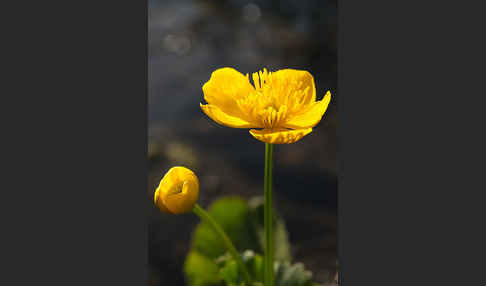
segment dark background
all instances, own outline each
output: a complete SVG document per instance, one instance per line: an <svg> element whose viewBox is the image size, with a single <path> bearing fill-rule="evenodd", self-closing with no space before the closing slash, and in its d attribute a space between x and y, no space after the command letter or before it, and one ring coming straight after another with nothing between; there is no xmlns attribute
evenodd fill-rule
<svg viewBox="0 0 486 286"><path fill-rule="evenodd" d="M337 103L340 97L337 92L336 1L186 1L160 1L151 0L148 9L148 137L149 169L147 202L150 210L149 221L149 285L184 285L182 266L188 249L191 232L198 220L193 214L172 216L161 213L153 204L153 194L161 178L170 167L177 165L187 166L197 173L201 185L199 203L204 207L221 195L239 195L246 198L263 194L263 174L264 144L256 140L244 129L233 129L218 125L201 112L198 103L203 101L202 85L209 79L211 72L220 67L230 66L245 74L265 68L273 71L284 68L307 69L315 78L318 100L329 90L333 96L327 112L311 134L294 144L275 146L275 181L274 196L276 207L286 221L295 262L303 262L313 273L315 282L324 283L332 281L336 268L337 197L336 132L338 125Z"/></svg>
<svg viewBox="0 0 486 286"><path fill-rule="evenodd" d="M484 280L484 195L485 183L482 165L485 155L483 94L485 54L483 3L422 1L339 1L338 71L339 106L338 151L339 204L338 250L341 285L476 285ZM145 1L86 1L80 2L4 2L6 27L3 39L5 79L2 83L4 104L2 143L3 174L2 179L2 261L7 268L0 277L1 285L147 285L148 231L147 211L154 215L146 190L152 191L152 186L147 187L147 6ZM167 233L157 236L167 244L158 246L159 256L176 254L178 245L185 248L187 235L176 237L174 225L181 227L197 221L190 216L157 215ZM157 266L179 272L177 257L158 260ZM164 280L165 285L177 285L181 280ZM246 130L229 134L247 138ZM245 147L260 149L254 140ZM279 210L285 196L279 191ZM320 131L330 121L326 120L317 126ZM308 135L299 145L317 135ZM299 216L287 211L286 218ZM295 223L291 239L296 241Z"/></svg>

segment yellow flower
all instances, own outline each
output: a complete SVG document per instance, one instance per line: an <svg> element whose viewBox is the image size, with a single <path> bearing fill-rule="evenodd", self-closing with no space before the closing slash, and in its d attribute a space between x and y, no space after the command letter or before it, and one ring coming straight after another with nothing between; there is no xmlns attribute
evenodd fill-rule
<svg viewBox="0 0 486 286"><path fill-rule="evenodd" d="M260 128L250 130L250 135L263 142L277 144L285 144L294 143L311 132L313 127L319 123L325 112L331 99L329 90L321 101L316 101L316 91L313 77L309 72L302 70L286 69L273 72L261 71L252 74L254 86L250 83L249 74L244 75L232 68L225 67L217 70L212 73L210 80L203 85L204 100L209 104L200 106L204 113L218 123L232 128Z"/></svg>
<svg viewBox="0 0 486 286"><path fill-rule="evenodd" d="M190 170L184 167L173 167L165 174L156 190L154 197L154 202L160 210L167 213L178 214L186 213L191 211L198 198L199 188L199 182L197 176Z"/></svg>

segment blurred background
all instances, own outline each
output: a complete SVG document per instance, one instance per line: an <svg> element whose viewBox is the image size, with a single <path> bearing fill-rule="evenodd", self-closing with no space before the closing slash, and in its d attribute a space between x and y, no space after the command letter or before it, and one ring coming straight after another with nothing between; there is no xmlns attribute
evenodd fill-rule
<svg viewBox="0 0 486 286"><path fill-rule="evenodd" d="M266 68L272 71L284 68L306 69L314 76L319 101L329 89L333 97L324 118L311 133L296 143L288 145L276 145L274 152L274 194L275 206L286 221L294 262L303 262L313 273L314 281L323 284L330 283L335 276L337 258L336 235L337 216L336 131L338 125L337 108L339 97L337 91L336 22L337 0L268 0L262 1L224 0L148 0L148 56L149 78L148 82L149 168L147 202L149 210L149 246L148 261L149 285L158 286L185 285L182 266L189 247L191 232L199 221L194 214L171 216L160 212L153 204L153 194L164 173L173 165L182 165L194 170L201 182L199 204L204 207L220 196L232 194L247 198L263 194L264 143L256 140L244 129L234 129L218 125L202 113L198 104L203 101L202 85L209 80L212 71L225 66L233 67L244 74Z"/></svg>

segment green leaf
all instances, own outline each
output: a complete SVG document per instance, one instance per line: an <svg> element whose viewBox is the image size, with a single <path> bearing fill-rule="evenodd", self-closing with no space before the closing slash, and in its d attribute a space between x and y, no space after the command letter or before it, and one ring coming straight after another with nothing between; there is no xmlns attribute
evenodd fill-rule
<svg viewBox="0 0 486 286"><path fill-rule="evenodd" d="M227 262L225 266L221 268L219 273L221 277L227 284L232 285L236 285L240 283L242 281L239 281L240 279L239 271L237 262L233 260Z"/></svg>
<svg viewBox="0 0 486 286"><path fill-rule="evenodd" d="M249 248L253 251L243 253L243 258L252 277L255 282L263 283L263 257L255 253L263 253L264 240L263 211L263 197L256 197L249 202L239 197L230 196L221 198L213 202L208 208L208 212L215 221L220 225L230 238L237 249L240 253ZM205 286L222 285L217 283L239 286L244 281L241 271L230 264L225 264L233 258L227 253L223 242L210 225L200 222L193 233L191 244L191 250L186 259L185 268L185 273L189 286ZM276 214L274 230L275 248L275 255L276 261L291 261L290 246L284 221L281 217ZM203 265L204 270L195 269L199 264Z"/></svg>
<svg viewBox="0 0 486 286"><path fill-rule="evenodd" d="M188 285L195 286L219 286L223 284L219 275L219 269L216 263L211 259L207 257L202 255L195 251L191 251L186 258L184 265L184 273L188 283Z"/></svg>
<svg viewBox="0 0 486 286"><path fill-rule="evenodd" d="M217 260L218 265L221 267L220 272L221 278L229 285L239 285L245 282L243 274L236 261L232 257L228 255L224 255ZM253 285L263 282L263 256L256 254L250 250L246 250L242 255L242 259L246 266L249 272L250 276L254 282Z"/></svg>
<svg viewBox="0 0 486 286"><path fill-rule="evenodd" d="M259 282L263 282L264 276L263 258L261 255L257 254L250 250L248 250L243 253L242 258L253 280Z"/></svg>
<svg viewBox="0 0 486 286"><path fill-rule="evenodd" d="M230 238L235 246L240 251L247 249L251 249L260 250L260 246L257 240L256 234L252 230L250 218L250 210L246 201L237 197L224 197L212 203L208 209L209 213L216 222L220 225ZM205 223L200 223L195 230L192 241L192 248L196 250L202 254L211 258L216 258L224 254L226 250L222 240L214 231L211 226Z"/></svg>
<svg viewBox="0 0 486 286"><path fill-rule="evenodd" d="M284 262L275 262L275 286L312 286L316 285L312 281L312 273L304 268L304 264L300 263L291 264L286 261ZM235 285L244 285L244 278L236 262L232 257L226 255L218 258L218 263L221 267L220 274L226 285L234 286ZM254 282L253 285L263 285L263 273L264 269L262 256L251 251L247 250L242 256L243 260L247 267Z"/></svg>
<svg viewBox="0 0 486 286"><path fill-rule="evenodd" d="M304 265L301 263L296 263L292 265L288 262L284 262L280 263L276 263L275 278L275 286L313 286L312 277L312 273L304 268Z"/></svg>
<svg viewBox="0 0 486 286"><path fill-rule="evenodd" d="M284 221L274 208L274 243L275 251L274 253L275 261L291 261L290 244L288 237L288 233ZM264 220L263 216L264 210L264 204L263 197L253 197L249 202L251 213L252 218L251 218L253 229L257 236L259 241L260 249L264 249Z"/></svg>
<svg viewBox="0 0 486 286"><path fill-rule="evenodd" d="M226 263L224 267L220 269L220 275L222 279L226 282L226 285L246 285L246 284L236 261L235 260L231 260Z"/></svg>

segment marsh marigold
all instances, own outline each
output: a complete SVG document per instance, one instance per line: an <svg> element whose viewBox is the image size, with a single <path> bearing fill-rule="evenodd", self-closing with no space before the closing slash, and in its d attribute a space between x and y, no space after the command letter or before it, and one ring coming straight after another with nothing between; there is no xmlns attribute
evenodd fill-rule
<svg viewBox="0 0 486 286"><path fill-rule="evenodd" d="M296 142L311 132L313 127L319 123L327 108L331 98L331 93L327 92L322 100L316 102L316 91L313 76L308 72L303 70L285 69L270 73L266 69L252 74L254 86L250 83L249 74L244 75L232 68L225 67L217 70L212 73L209 81L204 84L202 88L207 105L199 104L203 112L219 124L235 128L252 128L249 133L261 142L276 144L287 144Z"/></svg>
<svg viewBox="0 0 486 286"><path fill-rule="evenodd" d="M199 188L199 182L197 176L191 170L184 167L173 167L165 174L156 190L154 197L154 202L162 212L174 214L181 214L190 212L196 203L198 198Z"/></svg>

